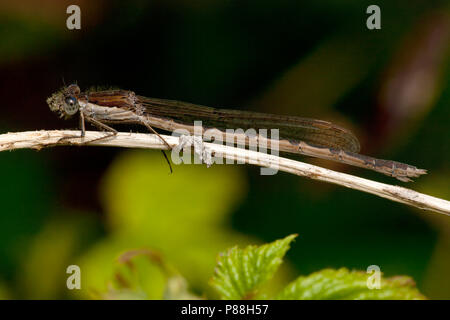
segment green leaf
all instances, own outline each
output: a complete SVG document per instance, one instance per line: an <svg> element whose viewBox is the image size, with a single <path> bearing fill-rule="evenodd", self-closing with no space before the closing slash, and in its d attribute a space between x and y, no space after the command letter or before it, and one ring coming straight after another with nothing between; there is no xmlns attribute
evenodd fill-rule
<svg viewBox="0 0 450 320"><path fill-rule="evenodd" d="M414 282L410 277L404 276L398 276L384 279L381 275L380 289L369 289L367 280L375 275L360 271L350 271L346 268L342 268L337 270L331 269L325 269L305 277L300 277L286 287L277 297L277 299L284 300L322 300L327 299L370 300L392 300L415 299L426 299L417 289Z"/></svg>
<svg viewBox="0 0 450 320"><path fill-rule="evenodd" d="M219 294L222 299L249 299L255 297L259 288L272 277L282 262L282 259L289 248L290 242L298 235L294 234L280 240L260 246L256 246L252 245L242 249L234 247L219 255L214 275L210 282Z"/></svg>
<svg viewBox="0 0 450 320"><path fill-rule="evenodd" d="M134 248L156 248L163 253L165 260L182 273L189 285L206 296L215 294L208 282L218 252L234 245L246 245L255 241L248 236L233 230L228 223L230 214L247 193L245 176L239 166L213 166L208 169L199 165L182 165L174 167L176 174L170 175L166 163L159 152L128 150L117 157L102 180L101 193L108 233L107 237L98 242L82 255L77 263L82 270L89 270L82 278L82 287L101 292L107 290L106 284L114 275L114 267L111 262L122 252ZM70 294L85 299L91 296L89 290L71 290ZM153 293L150 297L164 298ZM221 187L217 189L217 181L221 181ZM155 268L155 278L159 273ZM278 281L278 289L282 281Z"/></svg>
<svg viewBox="0 0 450 320"><path fill-rule="evenodd" d="M200 299L189 292L187 281L170 266L165 261L159 252L144 248L142 249L129 250L120 255L117 260L115 273L109 284L107 291L99 294L99 298L104 299L134 299L138 300L147 299L175 299L179 300L186 299Z"/></svg>

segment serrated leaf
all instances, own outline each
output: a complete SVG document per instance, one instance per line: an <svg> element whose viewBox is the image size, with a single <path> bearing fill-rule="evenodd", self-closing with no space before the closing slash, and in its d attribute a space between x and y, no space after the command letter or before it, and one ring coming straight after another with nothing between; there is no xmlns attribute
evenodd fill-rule
<svg viewBox="0 0 450 320"><path fill-rule="evenodd" d="M325 269L307 276L300 277L286 287L277 297L277 299L284 300L323 300L332 299L361 300L383 300L426 299L415 286L415 282L409 277L405 276L399 276L385 279L381 276L380 289L370 289L367 282L368 278L372 275L362 271L350 271L346 268L342 268L337 270L331 269Z"/></svg>
<svg viewBox="0 0 450 320"><path fill-rule="evenodd" d="M221 253L218 257L214 275L210 282L219 294L222 299L249 299L255 296L259 288L272 277L282 262L282 259L289 248L292 241L297 235L294 234L268 244L258 246L252 245L242 249L235 247L231 248L225 253Z"/></svg>

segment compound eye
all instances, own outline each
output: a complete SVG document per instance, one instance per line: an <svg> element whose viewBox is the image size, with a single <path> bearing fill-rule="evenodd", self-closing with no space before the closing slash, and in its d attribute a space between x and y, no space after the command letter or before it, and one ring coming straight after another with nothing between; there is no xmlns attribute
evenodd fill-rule
<svg viewBox="0 0 450 320"><path fill-rule="evenodd" d="M79 107L78 102L76 98L72 96L69 96L65 98L64 102L64 110L67 115L73 115L78 111Z"/></svg>
<svg viewBox="0 0 450 320"><path fill-rule="evenodd" d="M75 105L76 101L77 100L73 97L69 97L65 98L66 105L67 104L71 106Z"/></svg>

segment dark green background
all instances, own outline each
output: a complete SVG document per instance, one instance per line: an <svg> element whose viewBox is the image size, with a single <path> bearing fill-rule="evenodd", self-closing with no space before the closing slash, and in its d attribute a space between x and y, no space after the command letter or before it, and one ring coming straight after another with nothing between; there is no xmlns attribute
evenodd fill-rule
<svg viewBox="0 0 450 320"><path fill-rule="evenodd" d="M113 85L148 96L182 100L200 104L321 118L348 125L362 138L363 151L372 155L405 162L430 170L428 175L406 186L412 189L449 199L449 111L450 91L448 49L444 45L449 38L449 7L441 1L377 1L382 13L382 29L370 31L366 27L368 1L345 2L332 0L312 1L172 1L8 1L0 6L0 91L1 101L0 132L77 127L77 119L65 123L48 110L45 99L64 84L76 81L83 88L95 85ZM345 267L365 270L371 264L379 265L387 276L402 274L413 276L423 294L431 298L450 298L449 254L444 254L450 246L449 217L429 213L356 191L280 173L274 176L260 176L258 168L244 167L249 190L230 215L233 230L264 241L270 241L297 232L299 237L288 255L296 274L306 274L328 267ZM102 148L55 148L38 152L29 150L0 153L0 280L8 297L23 298L33 297L22 280L23 264L27 262L33 240L52 219L59 219L64 224L72 224L74 217L82 226L71 255L78 256L109 233L104 224L104 209L98 198L99 181L108 167L122 150ZM406 86L418 69L430 75L431 88L418 87L412 90L434 91L433 97L416 106L412 102L404 104L407 116L395 118L395 103L386 108L379 94L389 81L397 78ZM70 4L79 4L82 12L82 30L70 32L65 25L65 8ZM404 184L372 172L320 162L324 166L384 182ZM285 81L285 88L277 92L277 84L296 69L299 73ZM49 297L64 298L68 295L61 289ZM164 188L170 188L170 182L164 182ZM315 105L318 100L328 104Z"/></svg>

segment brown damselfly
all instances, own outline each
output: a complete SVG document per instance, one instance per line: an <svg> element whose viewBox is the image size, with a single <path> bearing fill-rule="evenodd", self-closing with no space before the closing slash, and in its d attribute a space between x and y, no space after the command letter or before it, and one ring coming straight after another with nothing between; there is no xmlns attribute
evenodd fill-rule
<svg viewBox="0 0 450 320"><path fill-rule="evenodd" d="M84 136L85 128L85 120L99 128L107 130L114 134L118 132L108 125L121 124L139 124L145 126L152 132L158 134L153 128L156 128L171 132L180 129L187 130L190 134L194 134L194 121L201 120L203 125L202 130L215 129L225 135L226 129L279 129L279 140L271 145L269 138L268 148L275 144L279 151L306 155L339 162L372 170L394 177L405 182L426 173L426 170L395 161L378 159L358 153L361 148L357 138L348 130L327 121L289 116L267 114L234 110L212 108L179 101L151 98L137 95L133 91L119 90L92 90L82 93L77 85L72 84L53 94L47 101L52 111L59 113L61 117L68 118L79 112L80 117L81 135Z"/></svg>

